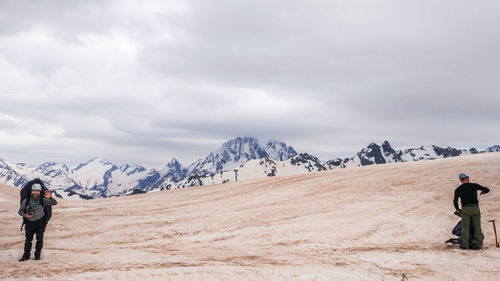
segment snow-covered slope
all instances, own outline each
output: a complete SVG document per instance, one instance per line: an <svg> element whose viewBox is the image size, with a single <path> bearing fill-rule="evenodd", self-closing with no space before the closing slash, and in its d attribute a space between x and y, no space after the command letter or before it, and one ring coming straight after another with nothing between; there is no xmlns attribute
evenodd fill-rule
<svg viewBox="0 0 500 281"><path fill-rule="evenodd" d="M500 272L500 249L495 247L495 236L490 219L499 219L500 197L499 187L500 153L485 153L444 159L330 170L316 173L233 182L220 185L99 200L75 201L59 200L47 229L41 261L16 262L22 255L23 233L19 232L20 218L15 213L19 205L18 191L11 187L0 187L0 278L14 281L37 280L63 281L70 280L232 280L402 280L402 272L412 281L461 280L498 281ZM446 246L444 241L453 237L451 230L461 218L453 215L453 191L459 184L457 174L467 172L473 181L490 188L491 192L480 197L484 243L482 251L463 251L456 246Z"/></svg>
<svg viewBox="0 0 500 281"><path fill-rule="evenodd" d="M143 179L148 175L150 171L140 165L131 165L125 164L116 169L112 171L106 187L106 196L118 195L127 193L131 191L131 189L137 188L139 181Z"/></svg>
<svg viewBox="0 0 500 281"><path fill-rule="evenodd" d="M147 177L153 171L147 170L142 166L138 165L130 165L126 164L119 167L111 162L98 158L94 158L87 162L77 165L72 171L72 178L83 188L67 189L75 192L78 189L78 193L85 194L92 197L103 197L117 195L126 193L135 188L140 184L140 181Z"/></svg>
<svg viewBox="0 0 500 281"><path fill-rule="evenodd" d="M32 179L37 178L43 179L46 184L53 189L61 190L65 190L80 189L81 187L72 177L72 172L66 165L62 163L52 162L47 162L38 166L32 171L23 175Z"/></svg>
<svg viewBox="0 0 500 281"><path fill-rule="evenodd" d="M106 188L110 181L112 172L119 169L117 166L110 162L99 158L95 158L83 163L78 165L72 169L73 173L73 177L75 180L83 189L81 192L89 195L93 197L99 197L107 195Z"/></svg>
<svg viewBox="0 0 500 281"><path fill-rule="evenodd" d="M24 175L18 173L16 170L16 165L11 164L2 159L0 159L0 181L5 184L16 186L21 186L27 183L29 180L23 176ZM24 164L18 164L20 170L21 169L26 169L26 165Z"/></svg>

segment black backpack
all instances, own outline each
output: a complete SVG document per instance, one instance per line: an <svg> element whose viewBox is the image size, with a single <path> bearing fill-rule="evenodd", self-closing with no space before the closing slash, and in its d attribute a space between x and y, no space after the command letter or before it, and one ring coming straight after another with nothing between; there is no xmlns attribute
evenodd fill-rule
<svg viewBox="0 0 500 281"><path fill-rule="evenodd" d="M43 197L45 190L48 190L45 186L42 180L41 180L37 178L33 180L32 180L25 184L21 190L20 191L20 203L21 205L23 200L29 200L31 195L32 187L33 184L36 183L41 184L42 188L40 196ZM50 219L52 215L52 206L50 205L44 205L43 200L44 199L40 199L40 202L44 208L45 215L40 219L42 219L44 224L47 224ZM20 230L22 231L23 226L26 224L27 219L23 217L23 223Z"/></svg>
<svg viewBox="0 0 500 281"><path fill-rule="evenodd" d="M462 221L459 221L455 227L453 228L452 233L454 235L459 237L457 238L452 238L446 241L445 243L449 243L456 244L463 246L462 243L462 237L461 239L462 231ZM469 249L479 249L479 245L476 238L474 236L474 229L472 224L471 223L469 232L470 234L469 245Z"/></svg>

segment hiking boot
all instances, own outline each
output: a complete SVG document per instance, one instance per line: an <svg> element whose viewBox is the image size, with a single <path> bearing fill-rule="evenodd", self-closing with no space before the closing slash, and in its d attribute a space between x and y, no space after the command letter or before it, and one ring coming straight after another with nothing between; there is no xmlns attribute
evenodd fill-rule
<svg viewBox="0 0 500 281"><path fill-rule="evenodd" d="M27 260L31 259L30 258L29 256L23 256L22 258L17 261L21 262Z"/></svg>
<svg viewBox="0 0 500 281"><path fill-rule="evenodd" d="M34 259L36 260L40 260L40 255L35 255Z"/></svg>

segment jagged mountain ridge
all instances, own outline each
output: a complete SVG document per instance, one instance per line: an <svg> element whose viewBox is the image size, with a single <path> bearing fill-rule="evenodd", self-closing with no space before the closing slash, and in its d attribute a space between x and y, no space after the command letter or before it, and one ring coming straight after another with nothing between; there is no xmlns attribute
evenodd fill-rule
<svg viewBox="0 0 500 281"><path fill-rule="evenodd" d="M357 166L364 166L368 165L390 163L426 160L430 160L442 158L453 157L462 155L479 153L476 148L466 149L459 149L448 147L443 148L435 145L429 146L422 146L418 148L410 148L402 150L394 150L388 141L384 141L380 146L374 143L372 143L352 157L343 159L337 159L329 161L330 165L343 168Z"/></svg>
<svg viewBox="0 0 500 281"><path fill-rule="evenodd" d="M228 171L221 171L217 173L203 176L199 175L193 175L179 182L165 182L160 186L160 190L166 190L197 186L202 186L214 184L224 183L232 181L244 180L267 177L289 175L299 174L326 170L326 168L317 157L315 157L306 153L301 153L287 160L281 161L268 157L250 160L238 167Z"/></svg>
<svg viewBox="0 0 500 281"><path fill-rule="evenodd" d="M231 139L226 142L217 150L212 152L206 157L195 162L186 168L175 157L161 170L147 169L140 165L131 165L127 164L118 166L109 161L98 158L94 158L69 169L65 164L54 162L47 162L35 167L20 163L14 165L0 159L0 181L16 186L22 186L30 179L37 177L41 178L60 197L86 199L139 193L157 190L172 189L206 185L262 177L297 174L338 168L400 162L427 160L479 153L476 149L458 149L449 147L429 146L396 150L386 141L379 145L372 143L352 157L343 159L338 158L323 162L316 157L306 153L298 153L291 147L282 142L274 141L263 142L249 137ZM500 151L500 145L495 145L481 152L491 152Z"/></svg>
<svg viewBox="0 0 500 281"><path fill-rule="evenodd" d="M5 183L17 186L22 186L30 179L37 177L42 179L49 187L62 197L66 197L97 198L156 190L164 183L177 183L185 179L195 178L204 175L213 174L240 166L250 160L265 157L271 157L283 160L297 154L293 148L282 142L270 141L263 142L249 137L231 139L226 142L217 150L209 154L206 158L198 160L187 168L174 158L161 171L154 169L149 170L139 165L127 165L117 166L111 162L98 158L94 158L70 168L61 163L51 162L44 163L36 167L32 167L7 164L0 165L0 177Z"/></svg>
<svg viewBox="0 0 500 281"><path fill-rule="evenodd" d="M54 190L59 197L74 197L84 199L101 197L105 197L128 192L130 186L139 185L139 180L144 178L148 171L143 167L139 165L123 165L119 167L108 161L94 157L93 159L79 164L72 168L68 168L65 164L54 162L47 162L34 167L30 167L24 164L10 164L2 160L0 164L0 178L6 183L19 187L28 182L28 179L38 178L42 179L51 190Z"/></svg>
<svg viewBox="0 0 500 281"><path fill-rule="evenodd" d="M168 182L160 186L162 190L223 183L230 181L234 181L266 177L284 175L288 175L320 171L330 169L390 163L427 160L459 156L462 155L480 153L477 149L473 148L467 150L448 147L443 148L438 146L422 146L418 148L412 148L401 150L394 150L388 141L385 141L380 145L372 143L352 157L343 159L339 158L333 159L326 162L322 162L316 157L306 153L301 153L285 161L281 161L267 157L262 159L252 160L249 161L239 167L232 170L204 176L194 176L177 183ZM500 149L494 150L493 146L482 152L495 151L500 151Z"/></svg>
<svg viewBox="0 0 500 281"><path fill-rule="evenodd" d="M149 190L160 189L171 189L195 186L206 185L207 181L203 179L210 177L211 178L218 174L233 173L234 169L252 160L270 157L281 160L286 160L298 154L293 148L282 142L270 140L266 141L259 141L258 139L250 137L240 137L230 140L222 144L220 148L210 153L204 158L198 160L191 164L188 168L184 168L176 159L172 160L167 169L171 173L167 173L149 187Z"/></svg>
<svg viewBox="0 0 500 281"><path fill-rule="evenodd" d="M489 147L484 151L487 152L496 152L500 151L500 145L495 145L491 147Z"/></svg>
<svg viewBox="0 0 500 281"><path fill-rule="evenodd" d="M0 178L3 183L14 186L21 186L27 183L28 179L17 172L15 168L13 168L13 165L0 158ZM26 165L27 164L21 163L20 163L15 166L20 169L24 169Z"/></svg>
<svg viewBox="0 0 500 281"><path fill-rule="evenodd" d="M269 157L282 161L297 155L297 152L291 147L282 142L274 141L261 142L254 138L248 137L238 138L227 141L216 151L210 153L205 159L200 159L192 164L188 168L188 173L191 175L204 176L222 171L227 171L237 167L251 160Z"/></svg>

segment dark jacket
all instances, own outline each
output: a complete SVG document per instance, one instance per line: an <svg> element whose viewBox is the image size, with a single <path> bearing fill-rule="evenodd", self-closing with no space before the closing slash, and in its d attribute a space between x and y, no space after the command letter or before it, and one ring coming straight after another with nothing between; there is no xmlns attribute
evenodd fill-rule
<svg viewBox="0 0 500 281"><path fill-rule="evenodd" d="M488 193L490 190L487 188L475 183L465 183L457 187L455 191L453 203L456 210L459 210L458 203L458 198L460 198L462 207L468 205L478 204L477 192L480 190L484 192L482 193Z"/></svg>

